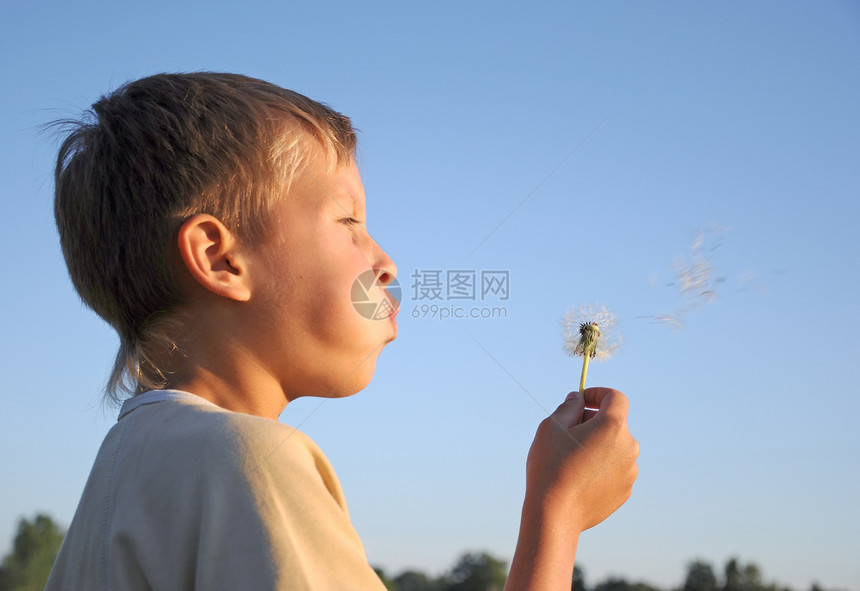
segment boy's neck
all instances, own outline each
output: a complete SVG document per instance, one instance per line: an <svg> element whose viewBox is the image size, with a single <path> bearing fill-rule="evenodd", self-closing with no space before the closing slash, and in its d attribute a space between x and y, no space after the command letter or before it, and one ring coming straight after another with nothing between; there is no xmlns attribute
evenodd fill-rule
<svg viewBox="0 0 860 591"><path fill-rule="evenodd" d="M225 367L221 365L216 372L199 363L186 372L178 372L172 375L166 386L171 389L181 390L197 395L227 410L278 420L288 402L282 389L269 376L241 371L235 371L236 367Z"/></svg>

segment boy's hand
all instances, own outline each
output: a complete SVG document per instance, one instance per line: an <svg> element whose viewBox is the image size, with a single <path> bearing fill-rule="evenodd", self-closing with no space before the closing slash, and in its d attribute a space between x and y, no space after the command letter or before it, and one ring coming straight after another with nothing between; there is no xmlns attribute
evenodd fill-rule
<svg viewBox="0 0 860 591"><path fill-rule="evenodd" d="M629 498L638 470L636 463L640 447L627 428L628 401L622 393L608 388L589 388L582 394L574 393L540 424L528 456L526 492L518 541L505 589L509 591L526 591L570 588L575 556L580 533L604 520Z"/></svg>
<svg viewBox="0 0 860 591"><path fill-rule="evenodd" d="M629 433L627 425L628 400L621 392L607 388L588 388L583 395L574 392L539 427L528 456L527 471L526 511L549 527L573 536L603 521L628 499L638 472L636 461L639 451L639 444Z"/></svg>

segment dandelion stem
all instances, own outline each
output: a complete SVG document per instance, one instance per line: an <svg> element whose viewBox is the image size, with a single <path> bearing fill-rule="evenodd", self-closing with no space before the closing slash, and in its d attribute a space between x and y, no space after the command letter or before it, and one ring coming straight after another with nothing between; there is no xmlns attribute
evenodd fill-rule
<svg viewBox="0 0 860 591"><path fill-rule="evenodd" d="M587 372L590 358L590 355L583 355L583 363L580 381L579 388L579 393L584 394L585 385Z"/></svg>

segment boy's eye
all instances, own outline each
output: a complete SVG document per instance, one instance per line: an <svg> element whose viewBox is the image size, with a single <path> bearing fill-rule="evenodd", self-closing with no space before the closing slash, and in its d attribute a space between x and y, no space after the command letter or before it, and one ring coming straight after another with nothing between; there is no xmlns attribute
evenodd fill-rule
<svg viewBox="0 0 860 591"><path fill-rule="evenodd" d="M344 224L348 226L358 226L362 225L360 221L354 218L350 217L345 217L347 218L343 218L339 221Z"/></svg>

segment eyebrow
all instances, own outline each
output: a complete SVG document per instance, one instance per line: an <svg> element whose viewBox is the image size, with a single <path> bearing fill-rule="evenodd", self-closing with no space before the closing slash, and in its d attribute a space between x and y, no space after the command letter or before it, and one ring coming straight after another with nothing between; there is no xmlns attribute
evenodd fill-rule
<svg viewBox="0 0 860 591"><path fill-rule="evenodd" d="M360 202L355 196L350 193L345 194L341 196L335 196L330 191L326 191L329 201L334 204L333 206L344 213L350 215L355 215L360 211L359 208Z"/></svg>
<svg viewBox="0 0 860 591"><path fill-rule="evenodd" d="M333 203L332 207L336 207L345 214L352 216L363 217L360 214L366 213L366 199L362 203L363 206L360 212L357 208L359 201L355 195L350 191L345 192L341 197L335 196L326 186L322 184L318 178L305 167L302 168L303 172L308 175L326 195L331 203ZM366 224L363 220L361 224L367 232Z"/></svg>
<svg viewBox="0 0 860 591"><path fill-rule="evenodd" d="M317 186L328 196L329 200L337 205L340 209L346 213L350 213L352 210L348 209L344 204L344 202L349 202L354 208L356 201L355 197L350 193L341 198L335 197L327 187L321 183L319 179L305 167L302 167L302 172L312 179Z"/></svg>

